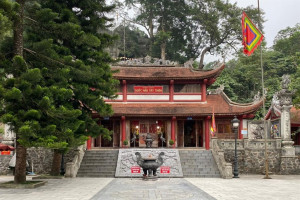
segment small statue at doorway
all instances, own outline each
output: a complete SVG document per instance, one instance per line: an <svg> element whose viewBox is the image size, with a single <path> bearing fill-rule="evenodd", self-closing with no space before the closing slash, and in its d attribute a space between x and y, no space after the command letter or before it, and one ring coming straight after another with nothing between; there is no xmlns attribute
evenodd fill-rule
<svg viewBox="0 0 300 200"><path fill-rule="evenodd" d="M161 133L160 136L160 138L162 142L162 146L163 148L163 143L166 143L166 139L163 137L163 133Z"/></svg>
<svg viewBox="0 0 300 200"><path fill-rule="evenodd" d="M152 144L154 140L149 132L148 134L147 132L146 138L144 138L144 140L146 144L146 148L151 148L152 146Z"/></svg>

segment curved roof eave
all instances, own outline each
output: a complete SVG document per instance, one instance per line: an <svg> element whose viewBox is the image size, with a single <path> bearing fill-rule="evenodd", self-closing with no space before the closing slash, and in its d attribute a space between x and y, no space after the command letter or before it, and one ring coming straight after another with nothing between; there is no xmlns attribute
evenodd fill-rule
<svg viewBox="0 0 300 200"><path fill-rule="evenodd" d="M189 67L174 67L140 66L133 66L129 67L121 66L112 66L112 70L116 70L117 72L113 74L113 77L117 79L134 80L189 80L215 78L219 76L219 75L225 67L225 63L221 63L216 69L206 71L202 70L196 70Z"/></svg>

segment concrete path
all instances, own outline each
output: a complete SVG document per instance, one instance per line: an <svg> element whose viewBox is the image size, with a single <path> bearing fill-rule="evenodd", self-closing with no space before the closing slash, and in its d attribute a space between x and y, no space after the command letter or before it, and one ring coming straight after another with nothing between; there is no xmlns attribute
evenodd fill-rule
<svg viewBox="0 0 300 200"><path fill-rule="evenodd" d="M127 178L114 179L112 178L82 178L68 179L46 180L49 182L46 185L35 189L0 189L0 200L14 199L15 200L117 200L121 199L128 200L150 200L160 199L167 200L172 199L177 200L201 200L211 199L226 200L255 200L259 199L278 200L300 200L300 175L294 176L285 176L273 175L271 180L262 179L262 175L245 175L238 179L202 178L173 178L175 179L162 178L156 181L144 181L138 177L133 179ZM12 176L0 176L0 183L5 181L14 180Z"/></svg>

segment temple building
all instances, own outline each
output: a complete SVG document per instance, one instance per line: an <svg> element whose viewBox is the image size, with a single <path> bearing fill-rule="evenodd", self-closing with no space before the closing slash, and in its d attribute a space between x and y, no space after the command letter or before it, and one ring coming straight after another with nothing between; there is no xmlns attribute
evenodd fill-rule
<svg viewBox="0 0 300 200"><path fill-rule="evenodd" d="M220 64L211 70L196 70L192 68L191 64L185 63L183 67L176 63L167 61L163 62L156 59L150 63L150 58L146 58L120 62L117 66L112 66L112 70L117 72L113 74L114 78L119 80L120 84L117 99L106 99L107 104L111 104L114 112L113 116L107 117L100 117L95 112L95 117L99 118L101 124L113 132L111 141L106 140L100 136L96 138L91 138L87 143L88 149L106 147L145 147L145 138L147 133L151 134L153 141L152 147L162 147L171 146L181 148L189 147L210 149L210 145L211 137L216 137L222 139L232 139L235 137L231 127L231 121L236 115L240 122L238 136L239 140L243 138L243 132L247 131L247 120L254 118L255 112L262 106L262 101L258 99L252 103L243 104L232 102L226 95L221 87L213 91L208 91L207 88L214 83L225 67L225 64ZM211 135L212 116L214 115L216 127L216 132ZM174 145L169 144L170 139L174 141Z"/></svg>

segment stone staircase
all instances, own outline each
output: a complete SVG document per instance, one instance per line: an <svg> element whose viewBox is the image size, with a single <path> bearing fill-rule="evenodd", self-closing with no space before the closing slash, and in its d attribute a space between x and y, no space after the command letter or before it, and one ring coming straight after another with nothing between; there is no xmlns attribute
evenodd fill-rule
<svg viewBox="0 0 300 200"><path fill-rule="evenodd" d="M179 152L182 168L184 178L185 177L195 177L210 178L214 178L221 177L220 173L213 157L211 150L197 149L193 149L189 150L179 150Z"/></svg>
<svg viewBox="0 0 300 200"><path fill-rule="evenodd" d="M92 150L86 151L80 167L77 174L77 177L114 177L116 169L118 157L118 149L107 149L103 150Z"/></svg>

